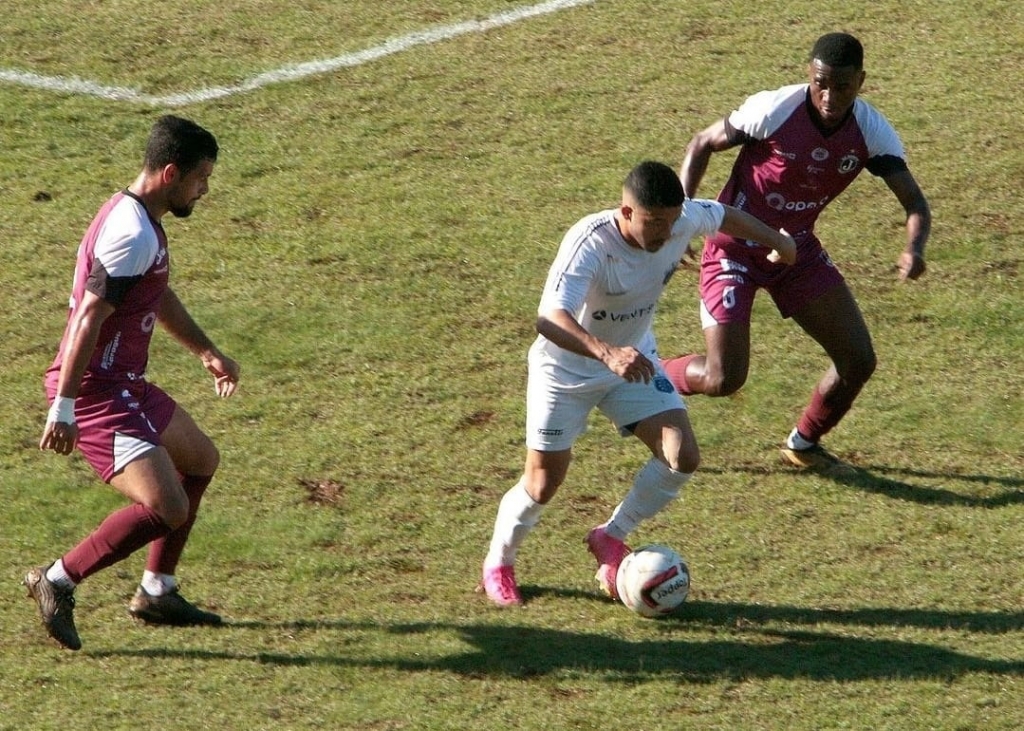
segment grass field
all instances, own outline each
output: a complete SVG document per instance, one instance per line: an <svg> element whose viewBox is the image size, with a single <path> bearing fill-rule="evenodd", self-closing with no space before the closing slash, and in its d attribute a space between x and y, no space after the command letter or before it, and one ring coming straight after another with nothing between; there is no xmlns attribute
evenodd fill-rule
<svg viewBox="0 0 1024 731"><path fill-rule="evenodd" d="M1024 726L1024 332L1020 112L1014 89L1024 63L1024 11L1011 0L848 3L767 0L746 6L698 0L681 5L602 0L428 42L407 42L416 33L507 14L520 5L492 0L352 3L192 2L5 6L0 72L0 255L2 324L0 384L0 729L597 729L1017 729ZM802 81L805 53L818 34L838 28L858 33L867 49L865 96L895 122L936 217L924 279L899 285L892 265L904 243L900 208L882 183L865 174L821 217L820 234L859 298L879 353L880 368L827 446L862 469L846 483L790 471L776 453L826 363L817 349L763 299L756 305L751 380L736 398L689 400L704 463L682 499L635 536L674 546L690 561L694 589L680 613L664 621L645 621L599 597L582 535L619 501L644 452L596 417L562 490L521 553L518 571L528 605L499 611L473 592L498 500L521 471L525 358L544 275L563 231L582 215L615 203L623 174L641 158L679 163L688 137L757 90ZM121 503L81 462L36 450L45 415L40 382L62 332L76 244L102 200L135 177L151 120L171 106L82 94L73 78L163 98L203 89L240 87L262 75L403 40L401 48L368 61L173 108L215 131L223 150L208 194L189 220L167 220L177 291L211 336L244 367L237 397L219 402L199 364L163 335L155 337L150 377L177 397L218 443L223 459L180 570L184 593L229 620L218 630L163 630L134 625L124 609L143 569L141 554L89 579L77 591L81 653L63 652L47 639L19 582L27 568L56 558ZM701 347L694 274L678 275L658 314L659 343L667 354ZM712 197L728 172L731 155L715 157L701 193ZM30 74L59 79L57 92L10 81Z"/></svg>

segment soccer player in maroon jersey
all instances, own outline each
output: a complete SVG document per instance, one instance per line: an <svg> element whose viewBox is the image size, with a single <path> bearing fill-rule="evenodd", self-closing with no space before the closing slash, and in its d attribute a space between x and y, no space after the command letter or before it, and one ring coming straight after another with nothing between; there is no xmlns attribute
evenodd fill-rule
<svg viewBox="0 0 1024 731"><path fill-rule="evenodd" d="M82 647L73 616L75 586L87 577L149 545L146 569L128 612L147 623L174 625L216 625L222 618L194 606L179 594L175 571L203 495L218 466L219 453L210 439L169 395L145 380L151 336L157 323L197 356L213 377L216 392L224 398L235 392L239 374L239 364L222 354L192 318L169 284L169 252L161 220L166 213L186 218L207 190L219 149L213 135L193 122L169 115L155 121L146 146L143 169L132 184L109 199L94 218L78 249L67 325L56 357L45 376L45 389L51 404L39 448L67 455L77 447L99 476L132 502L111 514L90 534L53 563L29 570L24 580L49 635L70 650Z"/></svg>
<svg viewBox="0 0 1024 731"><path fill-rule="evenodd" d="M798 244L798 260L792 267L769 262L752 243L719 233L705 239L700 272L701 314L706 352L667 359L661 364L681 394L731 395L747 381L750 355L750 315L756 290L766 289L784 318L791 318L822 347L832 362L781 450L785 459L796 466L836 472L853 471L821 446L819 440L841 420L876 367L876 358L868 329L852 293L815 234L814 225L821 212L865 169L884 181L906 212L906 243L897 263L900 280L916 279L925 272L924 251L932 220L926 198L908 167L899 137L882 114L857 96L865 79L862 45L853 35L830 32L816 41L809 58L809 82L754 94L730 115L695 135L688 145L680 173L687 195L694 197L712 154L740 147L730 175L717 200L750 212L773 228L789 230Z"/></svg>

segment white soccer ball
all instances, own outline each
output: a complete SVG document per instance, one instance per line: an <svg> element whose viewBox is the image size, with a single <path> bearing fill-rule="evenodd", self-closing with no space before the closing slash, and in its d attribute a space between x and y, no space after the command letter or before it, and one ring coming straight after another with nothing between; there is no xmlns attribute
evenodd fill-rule
<svg viewBox="0 0 1024 731"><path fill-rule="evenodd" d="M648 545L631 551L620 563L616 577L616 589L622 603L636 613L646 617L658 617L672 612L684 602L689 592L690 578L688 567L684 559L672 549L662 545Z"/></svg>

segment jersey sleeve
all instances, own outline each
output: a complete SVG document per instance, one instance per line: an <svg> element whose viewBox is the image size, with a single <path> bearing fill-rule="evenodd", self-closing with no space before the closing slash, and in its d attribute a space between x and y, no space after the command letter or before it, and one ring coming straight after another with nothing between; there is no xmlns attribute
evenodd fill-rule
<svg viewBox="0 0 1024 731"><path fill-rule="evenodd" d="M116 306L154 263L159 252L159 241L151 227L141 225L129 206L114 210L97 237L92 265L86 285L87 290Z"/></svg>
<svg viewBox="0 0 1024 731"><path fill-rule="evenodd" d="M730 126L751 139L764 140L783 124L793 112L805 99L807 87L806 83L784 87L771 91L762 91L748 97L741 105L728 116L727 121Z"/></svg>
<svg viewBox="0 0 1024 731"><path fill-rule="evenodd" d="M723 204L717 201L708 199L687 199L684 203L681 216L674 225L672 231L672 239L682 238L687 245L692 238L712 235L719 230L724 220L725 208Z"/></svg>
<svg viewBox="0 0 1024 731"><path fill-rule="evenodd" d="M556 258L549 271L538 309L539 315L558 309L564 309L575 316L581 309L592 284L597 278L604 261L596 247L592 245L591 228L584 220L568 231L561 244Z"/></svg>
<svg viewBox="0 0 1024 731"><path fill-rule="evenodd" d="M907 170L904 148L898 134L886 118L871 105L864 101L858 99L854 111L858 125L863 135L868 152L866 167L872 174L882 177Z"/></svg>

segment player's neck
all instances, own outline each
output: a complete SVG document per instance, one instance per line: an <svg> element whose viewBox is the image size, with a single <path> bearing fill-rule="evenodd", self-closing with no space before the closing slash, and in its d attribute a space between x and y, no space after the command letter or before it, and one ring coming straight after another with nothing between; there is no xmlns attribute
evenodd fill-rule
<svg viewBox="0 0 1024 731"><path fill-rule="evenodd" d="M155 221L159 221L169 209L164 201L164 197L159 186L154 184L143 170L127 189L130 193L143 203L149 214Z"/></svg>

